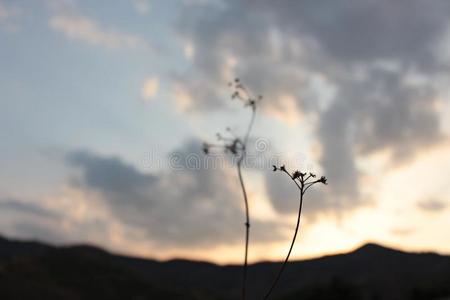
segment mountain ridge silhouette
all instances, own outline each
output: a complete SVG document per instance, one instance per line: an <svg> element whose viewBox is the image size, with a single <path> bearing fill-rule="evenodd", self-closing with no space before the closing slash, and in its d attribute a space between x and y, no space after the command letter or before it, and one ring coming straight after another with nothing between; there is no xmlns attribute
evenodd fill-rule
<svg viewBox="0 0 450 300"><path fill-rule="evenodd" d="M21 241L0 237L0 299L171 299L216 300L238 299L240 290L241 265L219 265L209 262L180 259L161 261L114 254L95 246L83 245L55 246L36 241ZM377 299L440 300L450 296L450 256L433 253L413 253L400 251L373 243L368 243L350 252L311 259L290 262L282 279L273 296L273 300L292 299ZM280 262L259 262L249 265L249 299L260 299L280 266Z"/></svg>

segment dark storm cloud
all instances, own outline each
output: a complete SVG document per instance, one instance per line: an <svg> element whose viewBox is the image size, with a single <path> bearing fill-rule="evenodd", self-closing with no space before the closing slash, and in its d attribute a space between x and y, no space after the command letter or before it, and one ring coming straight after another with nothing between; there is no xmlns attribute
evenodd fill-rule
<svg viewBox="0 0 450 300"><path fill-rule="evenodd" d="M434 108L435 104L430 90L422 87L407 86L401 82L396 73L383 70L372 70L367 79L360 82L343 82L336 101L326 110L320 114L320 123L317 134L322 146L322 157L320 162L331 184L327 189L330 193L326 208L335 209L348 209L364 203L359 191L361 173L356 166L355 160L358 156L370 154L382 149L390 150L392 164L404 162L422 148L437 142L442 138L439 127L439 121Z"/></svg>
<svg viewBox="0 0 450 300"><path fill-rule="evenodd" d="M266 191L271 200L276 199L276 201L272 201L272 205L278 212L285 213L296 213L298 208L298 201L299 193L297 188L285 174L269 172L268 171L265 175L266 185Z"/></svg>
<svg viewBox="0 0 450 300"><path fill-rule="evenodd" d="M203 161L204 156L201 152L201 143L197 141L191 141L178 151L171 155L175 163L172 168L163 173L156 175L149 175L128 164L117 158L107 158L83 151L71 153L68 157L68 162L82 170L81 175L76 181L77 186L96 191L102 194L104 202L118 220L127 226L145 231L146 237L152 242L160 246L176 245L189 246L208 246L233 243L242 241L243 223L243 211L241 207L241 194L235 174L228 168L208 168L196 162ZM252 239L256 242L276 240L281 237L278 225L270 222L256 222L252 224L255 229Z"/></svg>
<svg viewBox="0 0 450 300"><path fill-rule="evenodd" d="M382 149L390 150L392 164L402 163L411 157L422 148L433 144L443 139L439 127L439 120L434 109L435 102L431 98L433 92L423 88L404 86L395 75L384 72L375 71L376 75L371 74L368 80L356 83L342 83L340 91L337 95L338 99L331 104L327 109L319 113L320 122L317 131L317 137L321 143L322 153L320 161L324 173L328 178L330 183L324 191L319 191L314 195L321 195L312 204L312 212L332 211L338 214L367 202L368 199L362 199L360 193L360 174L355 161L358 156L370 154ZM275 208L281 212L293 212L292 207L286 208L284 197L277 196L283 191L277 191L282 185L276 185L274 180L267 178L268 190Z"/></svg>
<svg viewBox="0 0 450 300"><path fill-rule="evenodd" d="M450 2L441 0L431 2L418 0L405 1L372 0L318 1L228 1L220 5L185 6L176 29L196 47L189 75L210 86L207 97L203 97L198 85L192 84L189 80L181 82L191 94L193 101L189 106L190 110L202 111L221 108L221 93L226 82L227 56L236 58L236 66L228 70L242 78L252 89L265 96L263 111L270 113L279 108L282 93L290 93L297 98L296 107L301 112L317 116L316 136L322 148L321 165L330 182L326 192L319 192L313 209L317 212L331 210L339 213L367 202L360 194L361 171L356 167L356 158L386 149L390 151L392 164L401 162L440 140L439 117L435 109L437 90L432 81L449 65L442 65L437 55L437 46L449 24L450 14ZM281 212L293 211L286 208L284 189L278 190L281 183L266 175L267 189L275 208ZM314 90L312 78L321 75L336 91L334 98L325 103L309 91ZM410 82L413 76L421 76L426 79L421 82ZM181 76L173 80L179 85Z"/></svg>
<svg viewBox="0 0 450 300"><path fill-rule="evenodd" d="M149 191L158 181L157 177L140 172L132 166L126 164L117 157L111 157L105 158L85 151L71 152L67 157L67 160L70 165L81 168L83 175L80 183L78 178L74 179L74 185L84 185L96 190L101 191L113 204L118 211L124 212L130 209L136 210L143 209L150 209L153 204L153 198L149 198ZM129 201L132 201L133 205L129 206Z"/></svg>
<svg viewBox="0 0 450 300"><path fill-rule="evenodd" d="M441 137L439 120L436 114L434 92L431 87L423 87L409 86L403 83L397 73L376 70L371 73L370 82L364 82L361 89L354 93L351 101L355 107L354 111L355 115L354 119L357 125L355 141L361 153L365 154L384 148L392 148L395 158L399 158L413 153L422 146L426 146L438 141Z"/></svg>
<svg viewBox="0 0 450 300"><path fill-rule="evenodd" d="M214 5L186 6L180 15L177 29L180 34L195 45L195 54L193 58L193 68L188 72L197 76L183 76L183 81L191 88L196 101L193 105L198 109L208 109L212 107L211 103L220 104L220 97L210 97L215 93L211 90L207 93L208 97L202 97L201 91L206 85L222 89L227 79L221 73L225 58L230 53L238 59L236 74L243 77L254 89L268 95L277 95L276 90L286 88L297 93L305 82L308 71L320 71L337 78L347 75L340 72L350 73L355 64L367 65L379 61L394 61L407 66L421 67L425 69L439 68L434 53L436 45L447 26L450 8L450 3L444 0L431 3L419 0L391 2L386 0L348 1L279 1L275 2L264 1L228 1L222 6ZM196 78L204 84L191 84L189 78Z"/></svg>
<svg viewBox="0 0 450 300"><path fill-rule="evenodd" d="M427 65L433 62L430 51L444 29L449 16L450 2L443 0L434 1L408 0L393 1L385 0L351 0L337 1L329 0L317 2L313 0L291 1L277 1L276 5L271 1L261 1L255 2L259 9L268 15L271 23L296 35L305 35L315 40L321 45L321 49L336 61L346 62L360 62L365 63L379 59L392 59L410 63Z"/></svg>

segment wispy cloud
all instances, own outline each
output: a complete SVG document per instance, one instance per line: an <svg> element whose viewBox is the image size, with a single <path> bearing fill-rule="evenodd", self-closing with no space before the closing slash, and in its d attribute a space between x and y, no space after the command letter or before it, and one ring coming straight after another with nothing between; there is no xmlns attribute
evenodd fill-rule
<svg viewBox="0 0 450 300"><path fill-rule="evenodd" d="M9 198L5 199L0 199L0 207L2 210L11 211L22 213L28 215L36 215L45 218L56 219L60 218L58 214L42 206L40 206L32 202L28 201L28 202L21 200L13 198Z"/></svg>
<svg viewBox="0 0 450 300"><path fill-rule="evenodd" d="M151 48L143 38L135 34L126 33L111 27L101 24L96 20L82 14L78 11L74 3L75 2L67 1L57 2L51 1L50 4L53 14L50 18L49 23L50 27L55 30L64 34L67 38L98 46L103 46L112 49L140 49L151 50Z"/></svg>
<svg viewBox="0 0 450 300"><path fill-rule="evenodd" d="M114 49L121 48L129 48L133 49L140 48L146 48L147 46L145 42L139 37L135 35L126 34L112 30L108 30L103 28L93 20L83 16L69 16L55 16L51 18L50 23L51 27L56 30L61 32L66 36L71 39L82 41L95 45L99 45Z"/></svg>

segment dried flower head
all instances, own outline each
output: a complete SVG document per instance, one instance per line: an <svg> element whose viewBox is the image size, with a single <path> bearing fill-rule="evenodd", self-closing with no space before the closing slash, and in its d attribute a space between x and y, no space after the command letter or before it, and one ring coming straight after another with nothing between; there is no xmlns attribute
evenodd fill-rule
<svg viewBox="0 0 450 300"><path fill-rule="evenodd" d="M244 107L248 107L247 106L252 108L252 110L256 110L256 107L259 101L263 99L262 95L259 95L256 97L253 96L246 87L240 80L239 78L235 78L233 82L229 82L228 85L232 90L231 97L232 100L237 99L241 101L244 105Z"/></svg>
<svg viewBox="0 0 450 300"><path fill-rule="evenodd" d="M241 159L245 154L246 146L250 132L252 127L257 104L263 98L260 94L258 97L253 97L249 91L240 80L239 78L235 78L234 81L228 83L228 85L232 90L231 99L237 99L243 102L244 107L249 106L252 108L252 116L247 131L243 137L239 137L234 134L230 127L226 127L225 134L216 133L216 140L221 143L213 144L204 144L202 149L205 154L209 154L212 149L216 149L221 150L226 153L230 153L233 155L239 156Z"/></svg>
<svg viewBox="0 0 450 300"><path fill-rule="evenodd" d="M314 180L315 177L316 179L316 174L311 173L303 173L297 170L292 173L288 172L285 166L283 165L279 167L273 165L273 171L281 171L287 174L297 185L301 190L303 194L307 189L317 183L327 184L327 180L325 176L321 176L319 180Z"/></svg>

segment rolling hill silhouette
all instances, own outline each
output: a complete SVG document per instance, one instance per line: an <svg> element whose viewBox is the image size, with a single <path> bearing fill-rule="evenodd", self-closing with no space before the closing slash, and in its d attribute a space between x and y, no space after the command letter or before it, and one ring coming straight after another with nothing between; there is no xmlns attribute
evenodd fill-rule
<svg viewBox="0 0 450 300"><path fill-rule="evenodd" d="M221 266L204 262L181 260L174 260L162 262L112 254L99 248L87 246L56 247L37 242L17 241L0 237L0 299L182 299L193 300L212 299L223 300L239 298L241 278L241 267L234 265ZM450 256L444 256L432 253L407 253L373 244L367 244L352 252L290 263L272 299L286 300L303 299L371 299L395 300L400 299L417 300L450 299ZM249 266L249 299L260 299L281 264L272 262L263 262Z"/></svg>

